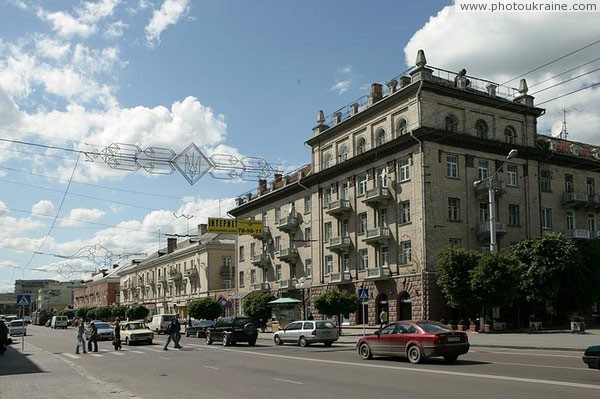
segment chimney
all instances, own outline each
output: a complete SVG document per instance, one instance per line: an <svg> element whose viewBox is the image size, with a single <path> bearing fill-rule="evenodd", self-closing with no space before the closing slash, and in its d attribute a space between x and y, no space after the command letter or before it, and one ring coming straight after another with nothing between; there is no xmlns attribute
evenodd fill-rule
<svg viewBox="0 0 600 399"><path fill-rule="evenodd" d="M276 185L277 184L279 184L282 180L282 176L284 176L280 173L275 173L274 176Z"/></svg>
<svg viewBox="0 0 600 399"><path fill-rule="evenodd" d="M496 97L496 90L497 86L495 84L491 84L491 83L486 86L488 96L494 98Z"/></svg>
<svg viewBox="0 0 600 399"><path fill-rule="evenodd" d="M207 224L199 224L198 229L199 227L199 235L203 235L207 233L208 229L208 228Z"/></svg>
<svg viewBox="0 0 600 399"><path fill-rule="evenodd" d="M350 105L351 113L352 116L357 114L359 111L359 105L358 103L354 103Z"/></svg>
<svg viewBox="0 0 600 399"><path fill-rule="evenodd" d="M334 122L335 124L339 124L341 122L342 118L342 113L339 111L337 111L333 114L334 118Z"/></svg>
<svg viewBox="0 0 600 399"><path fill-rule="evenodd" d="M258 185L259 193L262 194L266 191L267 187L267 183L266 179L259 179L258 181Z"/></svg>
<svg viewBox="0 0 600 399"><path fill-rule="evenodd" d="M388 95L390 95L396 92L398 83L395 79L393 79L386 83L388 90Z"/></svg>
<svg viewBox="0 0 600 399"><path fill-rule="evenodd" d="M417 68L410 72L411 78L411 83L423 80L428 81L432 80L433 73L432 69L426 67L427 61L423 50L418 50L417 58L415 63Z"/></svg>
<svg viewBox="0 0 600 399"><path fill-rule="evenodd" d="M373 104L381 100L382 98L382 85L377 83L373 83L372 85L371 83L371 104Z"/></svg>
<svg viewBox="0 0 600 399"><path fill-rule="evenodd" d="M173 253L177 247L177 238L173 237L168 237L167 240L167 254Z"/></svg>
<svg viewBox="0 0 600 399"><path fill-rule="evenodd" d="M319 134L330 127L325 124L325 121L324 112L321 110L318 111L317 120L317 124L313 129L313 135L315 136Z"/></svg>
<svg viewBox="0 0 600 399"><path fill-rule="evenodd" d="M120 265L118 264L113 264L112 268L115 269Z"/></svg>
<svg viewBox="0 0 600 399"><path fill-rule="evenodd" d="M519 96L515 97L514 102L522 104L528 106L533 107L534 105L534 97L530 95L526 94L528 93L528 87L525 79L521 79L520 81L519 90Z"/></svg>

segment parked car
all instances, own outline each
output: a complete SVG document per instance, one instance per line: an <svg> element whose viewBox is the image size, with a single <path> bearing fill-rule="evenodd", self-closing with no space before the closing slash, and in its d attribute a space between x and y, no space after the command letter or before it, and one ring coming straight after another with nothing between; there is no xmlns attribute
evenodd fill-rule
<svg viewBox="0 0 600 399"><path fill-rule="evenodd" d="M595 346L591 346L586 349L583 356L583 361L587 364L589 368L596 369L600 369L600 344Z"/></svg>
<svg viewBox="0 0 600 399"><path fill-rule="evenodd" d="M313 343L322 343L326 346L330 346L339 338L337 326L330 320L298 320L290 323L283 329L276 331L273 337L275 344L280 345L284 343L296 343L303 347Z"/></svg>
<svg viewBox="0 0 600 399"><path fill-rule="evenodd" d="M52 329L61 328L67 329L68 324L68 320L67 316L59 315L54 315L56 316L52 316L51 323L51 327Z"/></svg>
<svg viewBox="0 0 600 399"><path fill-rule="evenodd" d="M26 336L27 334L26 324L24 320L22 319L16 319L18 320L13 320L8 323L8 332L9 336L19 335Z"/></svg>
<svg viewBox="0 0 600 399"><path fill-rule="evenodd" d="M123 322L120 324L121 330L121 341L126 345L131 345L141 343L146 343L150 345L153 343L154 333L149 329L147 327L143 320L133 321Z"/></svg>
<svg viewBox="0 0 600 399"><path fill-rule="evenodd" d="M206 332L209 328L214 327L215 323L211 320L193 320L191 324L186 327L185 335L188 337L193 336L197 338L206 337Z"/></svg>
<svg viewBox="0 0 600 399"><path fill-rule="evenodd" d="M468 352L469 348L468 335L464 332L449 330L446 325L433 321L398 321L387 325L373 334L359 339L356 346L359 355L364 359L370 359L374 355L407 357L410 362L414 364L419 363L425 359L432 357L443 357L447 363L455 362L459 356Z"/></svg>
<svg viewBox="0 0 600 399"><path fill-rule="evenodd" d="M112 326L108 323L103 321L94 320L93 322L97 329L98 340L113 340L115 336L114 330ZM90 340L89 339L91 335L91 330L88 325L88 327L85 332L86 339Z"/></svg>
<svg viewBox="0 0 600 399"><path fill-rule="evenodd" d="M206 341L207 345L211 345L213 342L218 341L222 342L223 346L234 345L239 342L247 342L250 346L254 346L258 337L258 324L253 318L242 316L238 316L234 317L226 317L218 319L214 327L209 328L206 334Z"/></svg>

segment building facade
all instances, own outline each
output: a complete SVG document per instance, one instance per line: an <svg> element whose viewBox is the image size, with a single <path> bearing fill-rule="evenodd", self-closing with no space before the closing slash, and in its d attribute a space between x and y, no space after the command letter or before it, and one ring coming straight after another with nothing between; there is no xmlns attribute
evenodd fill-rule
<svg viewBox="0 0 600 399"><path fill-rule="evenodd" d="M303 314L316 313L311 307L311 299L333 286L355 292L360 288L368 289L368 299L346 322L352 324L378 324L381 310L386 309L392 319L439 319L448 315L446 303L436 284L437 255L447 244L475 250L489 250L491 241L498 250L507 249L519 240L538 237L548 231L562 232L575 239L598 239L596 218L600 198L595 192L595 181L600 179L600 147L567 141L565 136L551 137L537 134L537 119L545 111L535 106L523 79L518 90L466 75L466 70L455 73L427 65L424 52L419 51L415 67L382 85L373 83L370 93L326 118L320 110L312 137L305 143L311 148L311 164L287 176L277 174L272 182L260 181L257 191L240 196L230 214L237 218L263 220L265 233L262 237L240 236L237 245L239 290L270 290L278 296L290 296L303 300Z"/></svg>
<svg viewBox="0 0 600 399"><path fill-rule="evenodd" d="M42 310L47 311L62 310L73 305L73 283L68 281L66 282L61 282L54 280L45 279L41 280L15 280L15 294L30 294L32 299L31 311Z"/></svg>
<svg viewBox="0 0 600 399"><path fill-rule="evenodd" d="M111 306L119 303L119 286L118 265L114 265L111 270L103 269L93 275L90 279L86 280L81 284L77 284L73 291L74 303L75 308L87 307L92 308L104 306Z"/></svg>

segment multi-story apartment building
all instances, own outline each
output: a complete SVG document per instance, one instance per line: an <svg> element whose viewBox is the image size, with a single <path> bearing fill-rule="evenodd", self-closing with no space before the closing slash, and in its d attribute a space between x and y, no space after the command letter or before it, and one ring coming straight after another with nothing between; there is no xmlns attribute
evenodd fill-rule
<svg viewBox="0 0 600 399"><path fill-rule="evenodd" d="M109 306L116 305L119 301L119 286L120 282L118 272L118 265L113 265L113 269L103 269L93 274L91 278L83 281L83 284L78 284L73 291L73 300L75 308Z"/></svg>
<svg viewBox="0 0 600 399"><path fill-rule="evenodd" d="M128 305L141 304L149 308L152 314L179 314L185 318L189 317L187 304L190 300L209 296L215 298L224 308L224 314L233 311L228 297L233 293L236 272L234 263L235 249L235 236L222 234L207 233L207 225L199 225L199 237L180 242L175 238L168 238L167 247L144 259L135 261L122 267L119 273L120 278L121 304Z"/></svg>
<svg viewBox="0 0 600 399"><path fill-rule="evenodd" d="M596 220L600 202L595 191L595 180L600 178L600 148L537 134L537 119L545 111L535 106L523 79L518 89L507 88L489 81L428 66L423 52L419 51L415 67L383 85L373 83L370 94L325 118L320 110L312 136L306 143L311 149L311 164L288 176L276 174L273 182L259 181L258 190L238 198L237 207L229 212L236 218L263 219L266 233L261 237L241 236L238 241L238 285L255 290L270 290L281 296L304 297L305 312L317 313L310 308L311 298L334 286L355 292L360 288L368 288L369 298L347 321L353 324L377 324L380 311L385 307L393 319L427 318L438 319L448 315L446 304L436 284L437 255L443 247L450 244L477 250L488 250L493 237L499 251L522 239L537 237L547 231L560 231L576 239L598 238ZM494 223L490 223L490 209L495 216Z"/></svg>
<svg viewBox="0 0 600 399"><path fill-rule="evenodd" d="M73 282L61 282L49 279L41 280L15 280L15 294L30 294L32 299L31 310L43 310L50 311L55 310L59 311L65 308L73 305Z"/></svg>

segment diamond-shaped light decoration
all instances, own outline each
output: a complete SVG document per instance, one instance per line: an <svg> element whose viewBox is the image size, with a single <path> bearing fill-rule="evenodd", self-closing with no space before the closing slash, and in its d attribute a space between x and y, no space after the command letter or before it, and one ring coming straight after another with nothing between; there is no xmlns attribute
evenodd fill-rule
<svg viewBox="0 0 600 399"><path fill-rule="evenodd" d="M191 185L195 184L206 173L213 168L213 166L209 159L204 155L194 143L191 143L187 148L174 158L173 162L175 167L186 179Z"/></svg>

